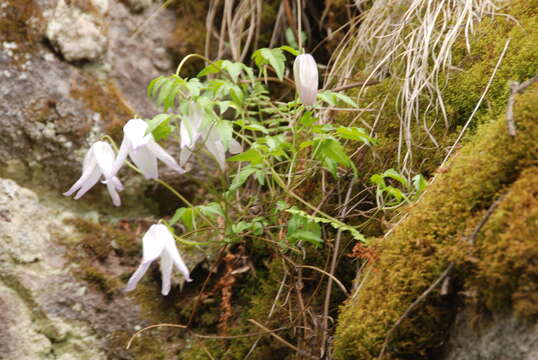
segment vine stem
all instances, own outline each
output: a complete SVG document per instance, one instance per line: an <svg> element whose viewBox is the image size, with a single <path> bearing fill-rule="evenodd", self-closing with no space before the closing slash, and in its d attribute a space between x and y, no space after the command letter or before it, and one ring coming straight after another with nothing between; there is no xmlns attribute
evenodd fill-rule
<svg viewBox="0 0 538 360"><path fill-rule="evenodd" d="M182 68L186 62L192 58L198 58L205 61L205 62L213 64L213 62L204 56L194 53L195 54L190 54L183 58L179 65L178 66L175 75L178 76L179 76L180 73Z"/></svg>

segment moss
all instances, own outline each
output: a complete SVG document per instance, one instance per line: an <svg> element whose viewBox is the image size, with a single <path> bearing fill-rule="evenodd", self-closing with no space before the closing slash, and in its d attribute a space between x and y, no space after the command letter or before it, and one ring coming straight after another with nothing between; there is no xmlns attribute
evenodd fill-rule
<svg viewBox="0 0 538 360"><path fill-rule="evenodd" d="M17 44L17 49L13 49L14 53L19 54L32 53L37 50L37 45L41 39L43 19L41 12L35 1L29 0L24 1L16 0L7 0L2 2L4 6L0 10L0 41L13 42Z"/></svg>
<svg viewBox="0 0 538 360"><path fill-rule="evenodd" d="M388 330L405 310L441 273L449 260L456 260L459 255L448 251L457 248L464 248L466 229L469 219L475 217L490 205L501 189L515 180L522 169L536 163L538 156L538 146L534 140L538 134L538 87L536 84L517 100L515 111L519 131L517 139L512 139L507 133L504 115L480 127L474 137L454 158L447 169L443 170L418 203L409 209L408 216L394 231L389 238L379 242L381 259L371 268L358 294L350 299L340 315L335 343L335 359L376 358ZM447 299L435 291L421 307L401 324L391 343L390 350L394 358L427 358L428 354L443 342L452 311ZM512 281L510 268L504 268L507 281ZM510 266L509 261L502 266ZM528 247L530 239L526 239Z"/></svg>
<svg viewBox="0 0 538 360"><path fill-rule="evenodd" d="M512 0L507 8L500 10L501 14L506 12L510 17L499 16L490 18L485 18L479 25L471 45L472 52L468 53L463 39L455 46L453 63L460 67L464 67L463 71L452 71L447 75L449 83L443 93L449 116L454 124L461 124L468 119L484 90L503 49L507 40L511 40L508 50L500 65L481 108L477 114L477 118L490 114L498 114L504 111L509 93L508 82L513 81L523 82L538 73L538 50L534 39L538 38L538 1Z"/></svg>
<svg viewBox="0 0 538 360"><path fill-rule="evenodd" d="M509 304L514 310L516 315L523 318L530 318L538 316L538 247L535 239L538 232L538 167L533 167L523 171L518 180L506 190L506 196L495 211L477 239L478 246L475 257L481 260L475 265L475 274L468 279L467 288L475 290L480 301L491 311L503 311Z"/></svg>
<svg viewBox="0 0 538 360"><path fill-rule="evenodd" d="M96 80L87 75L81 77L78 82L73 83L70 93L73 98L80 100L85 104L88 109L100 114L106 125L104 130L117 141L121 141L123 125L126 121L134 116L134 111L128 104L117 85L112 80L100 81Z"/></svg>

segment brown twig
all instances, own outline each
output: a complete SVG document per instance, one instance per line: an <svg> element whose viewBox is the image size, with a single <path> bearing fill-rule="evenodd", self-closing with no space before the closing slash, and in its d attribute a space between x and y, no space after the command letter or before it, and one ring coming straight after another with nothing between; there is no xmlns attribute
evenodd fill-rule
<svg viewBox="0 0 538 360"><path fill-rule="evenodd" d="M317 358L313 356L300 349L286 340L269 329L263 325L252 319L247 320L260 328L280 342L303 356L304 356L311 359L315 359Z"/></svg>
<svg viewBox="0 0 538 360"><path fill-rule="evenodd" d="M380 81L376 80L368 80L370 81L352 83L350 84L341 86L331 89L331 91L336 92L338 92L361 86L371 86L376 85L380 83Z"/></svg>
<svg viewBox="0 0 538 360"><path fill-rule="evenodd" d="M516 135L516 127L514 121L513 110L515 99L516 94L520 93L535 82L538 81L538 75L536 75L522 83L515 82L511 82L509 86L511 91L510 98L509 96L507 107L506 118L507 122L508 132L510 136L515 137Z"/></svg>

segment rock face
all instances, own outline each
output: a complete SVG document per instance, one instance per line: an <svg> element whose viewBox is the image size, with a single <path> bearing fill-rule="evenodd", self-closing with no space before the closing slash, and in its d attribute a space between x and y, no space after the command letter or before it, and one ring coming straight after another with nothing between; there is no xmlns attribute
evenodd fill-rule
<svg viewBox="0 0 538 360"><path fill-rule="evenodd" d="M89 1L90 5L93 6L94 13L85 13L80 9L75 6L70 6L66 4L64 0L60 0L47 26L46 35L53 45L64 57L68 61L77 61L84 60L93 61L98 59L105 53L108 41L103 17L108 10L108 1Z"/></svg>
<svg viewBox="0 0 538 360"><path fill-rule="evenodd" d="M76 359L105 359L104 353L99 348L99 342L88 325L80 321L75 321L83 312L87 311L88 301L85 295L87 291L84 285L74 280L69 273L69 265L62 256L65 251L63 247L53 241L60 236L66 236L66 230L61 221L67 214L52 210L41 205L36 195L30 191L20 187L14 181L0 179L0 315L3 325L0 335L0 352L5 359L75 359L74 354L78 354Z"/></svg>
<svg viewBox="0 0 538 360"><path fill-rule="evenodd" d="M534 323L528 324L516 318L511 314L497 314L493 318L486 320L481 320L478 325L471 326L471 324L469 312L460 312L457 317L449 338L445 351L445 355L440 358L443 360L464 360L489 359L534 360L538 359L538 323Z"/></svg>
<svg viewBox="0 0 538 360"><path fill-rule="evenodd" d="M157 110L146 97L145 88L150 80L160 75L172 72L172 59L165 50L168 34L174 28L175 16L172 11L164 10L140 27L148 17L146 13L134 14L121 1L96 0L88 1L38 0L26 1L8 0L0 5L0 80L2 84L0 91L0 175L26 184L30 183L64 191L79 174L78 167L88 147L104 133L121 134L121 126L135 114L148 117L155 115ZM155 4L148 12L157 10L159 5Z"/></svg>

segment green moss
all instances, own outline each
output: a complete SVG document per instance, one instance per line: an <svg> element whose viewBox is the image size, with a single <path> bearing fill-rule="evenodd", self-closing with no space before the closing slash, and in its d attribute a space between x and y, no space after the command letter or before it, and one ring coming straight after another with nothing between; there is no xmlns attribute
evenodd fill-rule
<svg viewBox="0 0 538 360"><path fill-rule="evenodd" d="M406 309L441 273L449 260L456 260L461 254L448 251L457 248L465 248L466 223L490 205L501 189L515 180L522 169L533 164L538 156L538 146L534 140L538 135L538 86L533 86L516 101L515 112L519 131L516 139L511 138L507 133L505 120L503 116L480 127L472 139L454 158L447 169L443 170L418 203L409 209L408 216L394 231L390 237L380 242L380 260L371 267L359 293L351 298L342 310L335 340L335 359L369 359L377 356L388 330ZM429 352L441 344L446 333L452 311L446 297L434 292L421 307L401 324L391 343L390 350L394 358L427 358ZM507 279L511 279L509 268L505 268Z"/></svg>
<svg viewBox="0 0 538 360"><path fill-rule="evenodd" d="M474 255L473 259L479 259L478 263L468 263L469 267L474 270L474 274L467 277L467 288L474 290L480 303L485 305L492 312L504 311L511 306L518 317L529 319L538 316L538 247L535 239L538 232L538 167L533 167L523 171L518 180L506 190L506 197L499 205L484 228L477 240L478 246Z"/></svg>
<svg viewBox="0 0 538 360"><path fill-rule="evenodd" d="M443 94L449 116L454 124L461 124L467 120L482 94L505 45L506 41L510 39L509 48L500 65L485 99L478 113L477 118L490 114L498 114L504 111L509 93L508 82L513 81L523 82L538 73L538 50L535 39L538 38L538 1L512 0L509 6L499 12L508 14L512 17L498 16L484 19L479 25L471 43L471 53L468 53L463 38L456 46L454 50L453 64L465 69L461 71L452 71L447 75L449 83Z"/></svg>

